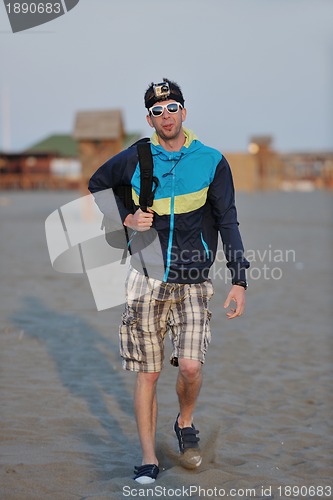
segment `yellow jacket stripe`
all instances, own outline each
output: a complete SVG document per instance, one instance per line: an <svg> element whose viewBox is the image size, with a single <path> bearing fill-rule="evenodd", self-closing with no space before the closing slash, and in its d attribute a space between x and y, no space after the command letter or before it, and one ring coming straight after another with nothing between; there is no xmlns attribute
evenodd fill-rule
<svg viewBox="0 0 333 500"><path fill-rule="evenodd" d="M175 196L174 211L175 214L187 213L200 208L205 204L207 197L208 186L198 191L181 195ZM152 206L152 210L160 216L165 215L170 215L171 207L171 199L172 198L168 197L155 200L154 201ZM132 197L135 204L139 206L139 197L132 188Z"/></svg>

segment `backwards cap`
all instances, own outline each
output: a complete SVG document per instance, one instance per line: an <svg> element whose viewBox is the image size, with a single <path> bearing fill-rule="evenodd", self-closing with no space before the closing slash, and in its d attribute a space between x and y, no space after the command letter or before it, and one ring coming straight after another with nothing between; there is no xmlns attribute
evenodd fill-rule
<svg viewBox="0 0 333 500"><path fill-rule="evenodd" d="M165 96L156 96L155 89L156 85L157 86L161 84L155 84L152 82L146 91L144 97L145 107L148 109L153 106L157 102L159 102L164 100L168 100L172 99L180 103L184 108L184 103L185 101L181 89L178 84L165 78L164 77L163 82L168 84L170 92Z"/></svg>

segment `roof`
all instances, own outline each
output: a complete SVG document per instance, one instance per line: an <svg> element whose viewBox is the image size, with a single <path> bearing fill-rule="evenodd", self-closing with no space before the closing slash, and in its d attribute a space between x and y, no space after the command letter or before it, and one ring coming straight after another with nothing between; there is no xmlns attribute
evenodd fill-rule
<svg viewBox="0 0 333 500"><path fill-rule="evenodd" d="M119 110L104 110L100 111L82 111L77 113L75 123L73 136L78 140L86 139L94 140L109 139L118 139L124 135L124 130L121 111Z"/></svg>
<svg viewBox="0 0 333 500"><path fill-rule="evenodd" d="M250 138L250 142L253 143L257 144L261 146L271 146L273 142L273 137L269 135L255 135Z"/></svg>
<svg viewBox="0 0 333 500"><path fill-rule="evenodd" d="M51 153L65 157L78 157L78 146L77 142L71 135L61 134L55 134L47 137L41 141L31 146L22 153L26 154Z"/></svg>

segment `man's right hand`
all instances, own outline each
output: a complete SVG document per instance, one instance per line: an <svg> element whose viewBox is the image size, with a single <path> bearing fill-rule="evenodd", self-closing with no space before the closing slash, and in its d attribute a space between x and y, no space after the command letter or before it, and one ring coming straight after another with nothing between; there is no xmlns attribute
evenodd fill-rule
<svg viewBox="0 0 333 500"><path fill-rule="evenodd" d="M154 212L148 208L148 212L144 212L140 208L133 214L128 214L125 219L123 224L133 230L142 232L150 229L152 225Z"/></svg>

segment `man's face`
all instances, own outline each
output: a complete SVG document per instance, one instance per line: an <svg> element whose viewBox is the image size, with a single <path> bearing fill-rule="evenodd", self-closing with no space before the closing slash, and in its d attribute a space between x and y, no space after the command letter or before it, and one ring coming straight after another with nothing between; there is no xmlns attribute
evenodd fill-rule
<svg viewBox="0 0 333 500"><path fill-rule="evenodd" d="M175 113L169 113L165 107L161 116L155 117L151 114L147 114L147 120L150 126L155 129L158 136L165 141L172 140L178 138L182 130L182 124L186 117L186 109L180 109ZM171 100L161 101L154 104L154 106L160 105L164 106L170 103L174 103L177 101Z"/></svg>

